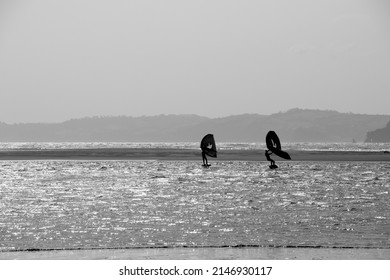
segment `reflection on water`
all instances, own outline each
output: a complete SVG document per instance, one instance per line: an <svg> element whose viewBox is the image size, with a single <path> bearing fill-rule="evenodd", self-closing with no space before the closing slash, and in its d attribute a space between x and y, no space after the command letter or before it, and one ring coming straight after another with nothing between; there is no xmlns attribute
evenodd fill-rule
<svg viewBox="0 0 390 280"><path fill-rule="evenodd" d="M281 163L279 169L271 171L264 162L216 162L208 169L201 168L200 162L183 161L7 161L0 163L0 250L68 248L105 248L201 246L303 246L370 248L390 248L390 209L389 202L390 180L390 164L378 162L299 162Z"/></svg>

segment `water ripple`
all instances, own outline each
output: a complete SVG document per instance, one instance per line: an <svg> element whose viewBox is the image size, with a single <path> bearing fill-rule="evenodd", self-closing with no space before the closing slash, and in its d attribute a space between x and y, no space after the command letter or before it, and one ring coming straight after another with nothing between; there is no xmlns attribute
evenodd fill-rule
<svg viewBox="0 0 390 280"><path fill-rule="evenodd" d="M257 162L215 162L210 169L203 169L198 162L150 161L10 161L2 167L0 186L0 235L0 252L4 247L19 250L38 249L165 247L196 246L200 247L231 246L386 248L390 248L389 163L371 162L334 163L330 162L293 162L288 165L283 163L278 170L269 170L266 164Z"/></svg>

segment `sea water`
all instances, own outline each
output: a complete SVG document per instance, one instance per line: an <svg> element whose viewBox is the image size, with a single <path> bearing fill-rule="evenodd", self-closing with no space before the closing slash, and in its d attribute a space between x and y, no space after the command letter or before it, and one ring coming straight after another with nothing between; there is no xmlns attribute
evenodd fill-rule
<svg viewBox="0 0 390 280"><path fill-rule="evenodd" d="M357 248L390 248L390 162L280 162L278 170L269 170L267 162L225 161L211 161L211 168L203 168L200 161L61 160L0 161L0 251L57 249L122 248L157 247L209 247L232 246ZM47 149L49 144L24 143L23 149ZM246 149L256 144L230 144L231 147ZM177 144L149 144L155 147L181 145ZM77 144L53 144L61 148ZM344 145L343 150L351 149L349 145ZM103 144L112 147L117 144Z"/></svg>

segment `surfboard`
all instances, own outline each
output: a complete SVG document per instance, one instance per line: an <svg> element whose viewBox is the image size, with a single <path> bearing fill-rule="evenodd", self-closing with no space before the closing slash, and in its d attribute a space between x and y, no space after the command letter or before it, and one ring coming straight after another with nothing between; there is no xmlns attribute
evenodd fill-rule
<svg viewBox="0 0 390 280"><path fill-rule="evenodd" d="M207 155L214 158L217 158L217 151L215 142L213 134L207 134L206 137L205 135L201 141L200 147L205 153Z"/></svg>
<svg viewBox="0 0 390 280"><path fill-rule="evenodd" d="M270 170L271 169L275 169L279 167L276 165L269 165Z"/></svg>
<svg viewBox="0 0 390 280"><path fill-rule="evenodd" d="M281 144L279 138L275 132L276 131L269 131L266 136L266 144L268 149L274 154L282 158L289 160L291 160L291 158L289 154L281 149Z"/></svg>

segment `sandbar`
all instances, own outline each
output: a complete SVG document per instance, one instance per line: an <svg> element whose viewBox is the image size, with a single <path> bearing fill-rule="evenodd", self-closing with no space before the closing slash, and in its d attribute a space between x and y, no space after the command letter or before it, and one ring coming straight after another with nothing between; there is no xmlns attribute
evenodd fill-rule
<svg viewBox="0 0 390 280"><path fill-rule="evenodd" d="M100 148L96 149L62 149L28 150L4 150L0 151L0 160L169 160L173 161L180 160L201 160L201 152L197 149L182 149L160 148ZM390 161L390 153L387 151L310 151L295 150L288 151L293 161ZM212 161L265 161L264 151L250 150L219 150L217 158L211 158ZM277 156L272 156L276 161L285 161Z"/></svg>

